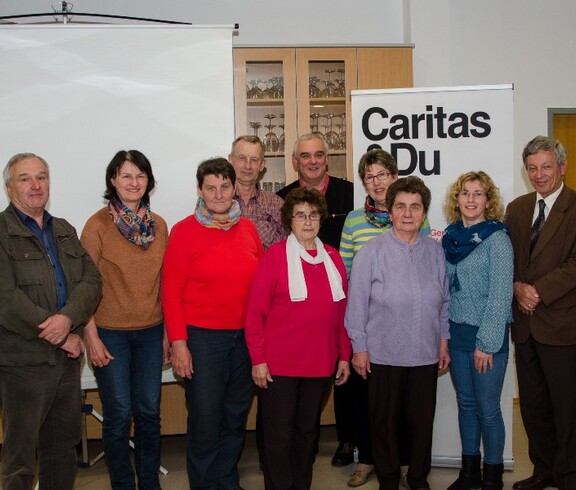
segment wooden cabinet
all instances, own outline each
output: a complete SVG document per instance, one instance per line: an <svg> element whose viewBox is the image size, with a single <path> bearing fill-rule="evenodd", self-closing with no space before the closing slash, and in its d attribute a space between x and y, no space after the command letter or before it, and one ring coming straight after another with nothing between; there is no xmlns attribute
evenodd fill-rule
<svg viewBox="0 0 576 490"><path fill-rule="evenodd" d="M161 431L162 435L185 434L187 426L187 411L185 397L184 384L180 382L178 383L170 383L162 385L161 414ZM87 415L86 420L87 435L88 439L97 439L101 438L102 428L101 423L94 417ZM324 407L321 417L321 423L324 425L330 425L335 423L332 399L333 391L331 390ZM85 403L91 405L100 414L102 414L102 407L98 391L96 390L87 390L86 393ZM251 430L255 429L256 417L256 400L254 399L248 416L247 429Z"/></svg>
<svg viewBox="0 0 576 490"><path fill-rule="evenodd" d="M412 87L412 47L397 47L253 48L234 48L235 134L258 134L266 144L267 171L262 180L262 188L274 191L297 178L291 159L292 147L298 135L318 131L324 135L329 147L329 174L353 180L352 141L350 110L350 90L408 87ZM275 146L276 138L280 144Z"/></svg>

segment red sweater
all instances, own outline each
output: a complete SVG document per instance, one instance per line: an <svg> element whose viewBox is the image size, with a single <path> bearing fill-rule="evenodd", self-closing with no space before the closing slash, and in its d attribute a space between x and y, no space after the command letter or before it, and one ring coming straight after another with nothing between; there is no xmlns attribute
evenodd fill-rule
<svg viewBox="0 0 576 490"><path fill-rule="evenodd" d="M166 328L170 342L187 338L187 325L213 329L244 329L246 304L251 284L259 259L264 252L255 227L248 219L240 218L239 222L228 230L207 227L199 223L193 214L175 225L172 229L164 257L162 276L162 302Z"/></svg>
<svg viewBox="0 0 576 490"><path fill-rule="evenodd" d="M308 293L306 301L292 302L289 296L286 251L286 239L271 246L260 262L253 282L248 305L246 327L246 338L253 366L266 362L271 375L306 377L327 377L333 374L338 360L349 361L352 350L343 322L346 304L346 299L337 302L333 301L327 275L323 264L315 265L302 261ZM342 278L344 291L347 291L345 268L338 252L332 247L325 245L327 251L339 271Z"/></svg>

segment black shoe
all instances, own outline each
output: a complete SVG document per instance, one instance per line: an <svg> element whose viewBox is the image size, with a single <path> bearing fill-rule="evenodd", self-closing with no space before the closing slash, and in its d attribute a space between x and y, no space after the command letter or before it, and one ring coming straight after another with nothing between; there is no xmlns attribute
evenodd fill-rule
<svg viewBox="0 0 576 490"><path fill-rule="evenodd" d="M340 443L332 459L331 464L336 467L341 467L349 465L353 463L354 459L354 444L348 442Z"/></svg>
<svg viewBox="0 0 576 490"><path fill-rule="evenodd" d="M542 490L546 488L554 486L554 480L550 477L539 477L534 475L525 479L514 483L513 485L513 489L518 490Z"/></svg>

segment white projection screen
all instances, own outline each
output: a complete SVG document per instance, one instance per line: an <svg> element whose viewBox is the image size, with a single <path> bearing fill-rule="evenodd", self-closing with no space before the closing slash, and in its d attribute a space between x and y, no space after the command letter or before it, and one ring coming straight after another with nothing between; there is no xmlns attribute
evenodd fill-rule
<svg viewBox="0 0 576 490"><path fill-rule="evenodd" d="M105 167L119 149L138 149L151 160L158 186L151 197L152 209L162 215L170 226L193 212L196 199L195 169L200 161L214 156L227 155L234 136L232 42L232 26L145 26L79 25L69 24L60 26L0 26L0 162L3 167L13 154L30 151L42 156L49 162L51 174L51 197L48 210L54 215L68 219L80 232L87 218L103 205ZM1 192L0 206L3 210L8 202L6 194Z"/></svg>

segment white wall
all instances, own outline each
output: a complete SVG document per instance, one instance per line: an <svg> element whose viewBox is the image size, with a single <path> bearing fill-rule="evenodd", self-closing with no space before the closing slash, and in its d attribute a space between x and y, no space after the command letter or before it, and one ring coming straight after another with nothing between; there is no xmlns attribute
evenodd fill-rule
<svg viewBox="0 0 576 490"><path fill-rule="evenodd" d="M515 153L518 164L515 175L515 194L522 194L530 189L521 167L520 156L523 145L535 135L547 133L547 107L576 107L576 66L574 62L576 3L572 0L555 0L549 3L538 0L483 0L363 0L357 3L346 0L319 1L295 0L288 2L281 0L168 0L161 2L154 0L73 0L73 11L149 17L205 24L240 24L240 29L234 39L234 45L262 45L290 44L303 45L330 44L387 44L414 43L414 86L474 85L512 83L515 87ZM1 0L0 16L50 11L52 0Z"/></svg>
<svg viewBox="0 0 576 490"><path fill-rule="evenodd" d="M234 41L235 45L316 44L397 43L404 42L406 0L364 0L357 2L346 0L323 0L319 1L301 0L164 0L72 0L73 11L153 18L201 24L239 24L240 28ZM0 16L51 11L52 0L1 0L0 5Z"/></svg>
<svg viewBox="0 0 576 490"><path fill-rule="evenodd" d="M414 80L416 86L467 85L514 83L515 127L515 196L532 190L522 168L521 153L523 146L536 134L547 134L547 109L553 107L576 108L576 65L574 61L576 42L576 30L573 26L576 15L576 3L571 0L556 0L552 2L537 0L485 0L481 2L470 0L411 0L411 25L412 41L415 45Z"/></svg>

